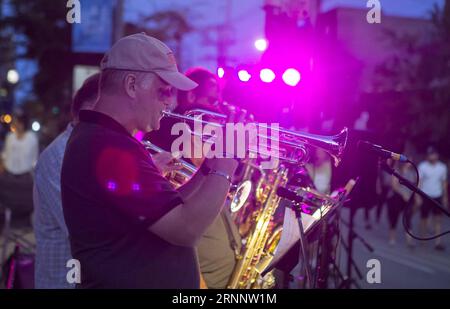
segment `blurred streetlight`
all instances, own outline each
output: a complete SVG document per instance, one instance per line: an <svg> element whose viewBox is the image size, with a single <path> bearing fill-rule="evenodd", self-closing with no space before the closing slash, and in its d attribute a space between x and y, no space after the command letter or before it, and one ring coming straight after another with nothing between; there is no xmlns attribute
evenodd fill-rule
<svg viewBox="0 0 450 309"><path fill-rule="evenodd" d="M41 126L39 122L38 121L34 121L32 124L32 130L36 132L38 132L40 130Z"/></svg>
<svg viewBox="0 0 450 309"><path fill-rule="evenodd" d="M7 73L7 80L10 84L14 84L18 83L19 79L20 79L19 74L15 69L9 69Z"/></svg>
<svg viewBox="0 0 450 309"><path fill-rule="evenodd" d="M6 124L10 124L12 121L12 116L8 114L6 114L5 116L4 114L3 120Z"/></svg>

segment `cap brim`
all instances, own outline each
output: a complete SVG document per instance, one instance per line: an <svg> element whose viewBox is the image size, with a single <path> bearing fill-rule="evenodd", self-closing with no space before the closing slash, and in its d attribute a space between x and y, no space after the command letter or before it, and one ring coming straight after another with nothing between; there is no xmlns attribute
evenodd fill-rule
<svg viewBox="0 0 450 309"><path fill-rule="evenodd" d="M155 72L160 78L174 87L180 90L187 91L191 90L197 87L199 85L181 73L179 72L162 71L158 71L156 72Z"/></svg>

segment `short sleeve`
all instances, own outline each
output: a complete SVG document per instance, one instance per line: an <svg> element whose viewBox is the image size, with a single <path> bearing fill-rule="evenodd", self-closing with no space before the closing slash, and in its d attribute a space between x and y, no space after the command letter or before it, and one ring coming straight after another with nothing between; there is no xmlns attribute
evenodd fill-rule
<svg viewBox="0 0 450 309"><path fill-rule="evenodd" d="M7 158L10 146L12 134L10 131L6 136L3 149L2 148L1 156L3 160L6 160Z"/></svg>
<svg viewBox="0 0 450 309"><path fill-rule="evenodd" d="M114 143L115 145L106 147L98 154L96 166L96 177L107 202L111 204L123 214L135 222L142 224L151 225L157 221L175 207L183 203L181 196L173 187L159 172L153 163L149 154L142 146L128 138L128 141L121 143Z"/></svg>
<svg viewBox="0 0 450 309"><path fill-rule="evenodd" d="M421 163L420 163L418 167L419 176L421 179L424 175L425 166L423 162Z"/></svg>
<svg viewBox="0 0 450 309"><path fill-rule="evenodd" d="M30 132L30 159L33 165L34 167L39 157L39 143L37 135L33 132Z"/></svg>

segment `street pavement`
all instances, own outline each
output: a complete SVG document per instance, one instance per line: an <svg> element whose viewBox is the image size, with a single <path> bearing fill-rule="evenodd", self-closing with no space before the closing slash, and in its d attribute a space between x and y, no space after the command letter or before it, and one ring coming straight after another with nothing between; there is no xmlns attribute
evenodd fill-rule
<svg viewBox="0 0 450 309"><path fill-rule="evenodd" d="M404 288L408 289L415 288L427 289L436 288L450 288L450 234L443 236L442 241L445 247L445 251L438 251L434 249L434 241L418 241L414 240L415 246L411 248L407 246L405 234L401 220L398 224L396 244L392 245L388 242L389 228L385 206L378 224L375 220L375 208L370 212L371 224L371 229L366 229L362 208L357 211L354 219L356 232L374 248L374 253L369 252L359 239L355 239L354 244L353 257L364 278L356 282L361 288L376 289ZM371 259L377 259L380 263L380 275L381 283L368 283L367 274L373 266L367 268L366 263ZM417 234L419 223L418 214L414 214L412 221L412 226ZM443 216L443 231L450 230L450 219ZM341 215L348 222L349 209L343 209ZM346 226L341 225L345 241L347 232ZM341 260L341 265L346 265L346 257L342 253ZM346 266L342 269L346 271Z"/></svg>

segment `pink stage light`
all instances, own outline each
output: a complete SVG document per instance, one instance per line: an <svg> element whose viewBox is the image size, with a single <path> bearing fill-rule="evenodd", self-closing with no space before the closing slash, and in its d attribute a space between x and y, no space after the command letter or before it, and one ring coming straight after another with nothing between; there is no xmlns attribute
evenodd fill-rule
<svg viewBox="0 0 450 309"><path fill-rule="evenodd" d="M263 52L267 49L268 45L268 43L266 39L262 38L258 39L254 42L254 44L255 48L259 51Z"/></svg>
<svg viewBox="0 0 450 309"><path fill-rule="evenodd" d="M220 66L217 70L217 74L219 78L223 78L225 73L224 69L221 67Z"/></svg>
<svg viewBox="0 0 450 309"><path fill-rule="evenodd" d="M265 82L266 83L271 83L275 78L276 77L274 72L272 70L265 68L267 69L262 69L260 72L260 77L261 81Z"/></svg>
<svg viewBox="0 0 450 309"><path fill-rule="evenodd" d="M300 74L296 69L290 68L284 72L284 73L282 77L283 81L288 85L294 87L299 83L301 79L301 75Z"/></svg>
<svg viewBox="0 0 450 309"><path fill-rule="evenodd" d="M248 82L250 80L251 76L246 70L239 70L238 73L239 80L243 82Z"/></svg>
<svg viewBox="0 0 450 309"><path fill-rule="evenodd" d="M145 135L143 131L139 131L139 129L134 135L135 139L141 142L143 140L144 136Z"/></svg>

